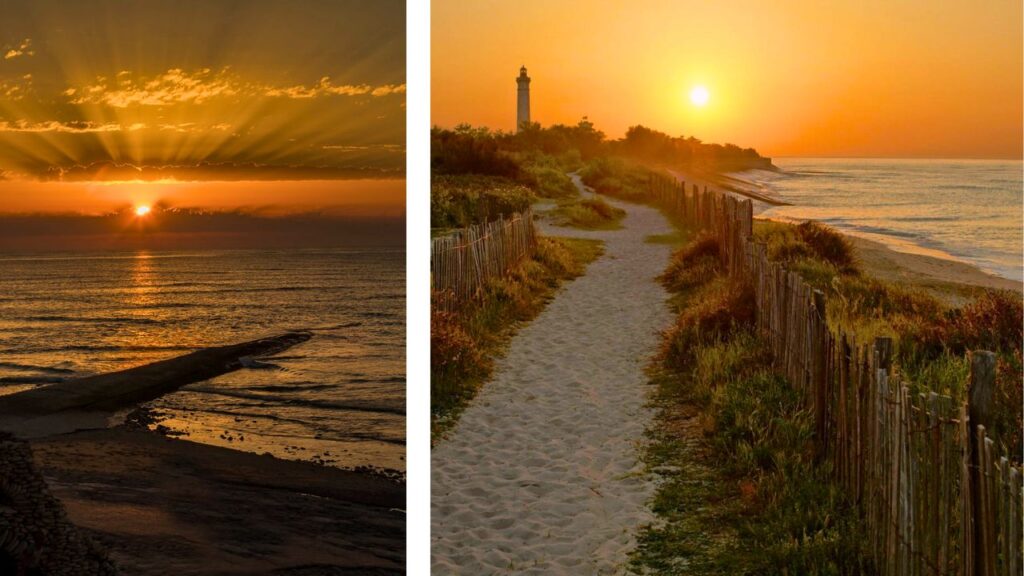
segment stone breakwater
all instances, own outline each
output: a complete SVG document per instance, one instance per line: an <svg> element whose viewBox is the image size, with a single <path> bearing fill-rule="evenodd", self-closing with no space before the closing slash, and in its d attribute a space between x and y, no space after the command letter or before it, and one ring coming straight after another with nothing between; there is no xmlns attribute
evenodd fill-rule
<svg viewBox="0 0 1024 576"><path fill-rule="evenodd" d="M0 574L44 574L48 576L110 576L118 574L116 567L103 550L69 521L63 506L50 492L42 476L35 468L30 445L5 432L0 432Z"/></svg>

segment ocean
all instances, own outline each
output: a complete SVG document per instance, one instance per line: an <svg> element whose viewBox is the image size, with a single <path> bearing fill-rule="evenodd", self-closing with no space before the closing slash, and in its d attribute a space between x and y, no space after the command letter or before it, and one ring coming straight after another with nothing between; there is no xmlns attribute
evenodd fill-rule
<svg viewBox="0 0 1024 576"><path fill-rule="evenodd" d="M383 248L352 250L274 250L44 254L0 254L0 395L51 382L119 370L183 354L202 347L235 343L294 330L309 330L313 339L252 367L191 385L151 403L156 423L185 439L285 458L314 461L343 468L368 467L405 471L405 251Z"/></svg>
<svg viewBox="0 0 1024 576"><path fill-rule="evenodd" d="M1022 225L1024 185L1021 161L975 160L917 160L784 158L773 160L782 172L755 170L731 174L767 195L789 202L791 206L770 207L762 204L760 216L783 220L816 220L847 233L879 241L898 251L924 254L966 262L992 274L1019 281L1024 278L1024 232Z"/></svg>

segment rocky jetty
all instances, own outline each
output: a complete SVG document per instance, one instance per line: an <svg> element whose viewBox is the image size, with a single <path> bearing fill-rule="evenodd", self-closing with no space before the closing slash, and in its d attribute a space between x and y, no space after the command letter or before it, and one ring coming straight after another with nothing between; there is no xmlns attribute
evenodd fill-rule
<svg viewBox="0 0 1024 576"><path fill-rule="evenodd" d="M117 570L107 554L68 520L63 505L50 492L41 474L35 469L30 444L0 430L0 574L9 575L82 576L105 576L118 574Z"/></svg>
<svg viewBox="0 0 1024 576"><path fill-rule="evenodd" d="M69 380L5 396L0 399L0 428L23 438L38 438L85 429L106 428L116 412L128 410L192 383L209 379L244 367L244 362L278 353L312 338L310 332L290 332L284 334L231 345L206 348L187 354L119 371Z"/></svg>

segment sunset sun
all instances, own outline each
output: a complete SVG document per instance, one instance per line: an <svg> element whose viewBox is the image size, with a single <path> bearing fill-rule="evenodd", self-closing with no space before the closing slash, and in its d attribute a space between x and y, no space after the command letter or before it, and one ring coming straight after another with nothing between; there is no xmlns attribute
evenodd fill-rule
<svg viewBox="0 0 1024 576"><path fill-rule="evenodd" d="M143 217L147 215L151 212L151 207L147 205L140 205L135 208L134 212L137 217Z"/></svg>
<svg viewBox="0 0 1024 576"><path fill-rule="evenodd" d="M695 106L702 107L708 103L710 96L709 92L706 87L699 85L692 89L689 96L691 101Z"/></svg>

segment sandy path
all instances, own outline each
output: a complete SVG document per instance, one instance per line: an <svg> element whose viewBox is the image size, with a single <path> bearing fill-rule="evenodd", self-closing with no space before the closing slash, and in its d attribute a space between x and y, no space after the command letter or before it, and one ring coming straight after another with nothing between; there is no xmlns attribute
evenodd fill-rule
<svg viewBox="0 0 1024 576"><path fill-rule="evenodd" d="M432 453L432 545L434 574L621 574L638 526L653 519L646 506L655 488L644 474L637 449L652 414L645 406L648 390L643 368L658 342L658 331L671 322L665 292L653 279L665 267L671 248L643 242L648 235L672 232L662 214L649 207L616 203L628 212L623 230L590 232L567 229L550 230L556 234L600 238L606 242L606 254L591 265L584 276L567 285L536 319L517 333L490 381L460 418L458 426Z"/></svg>

